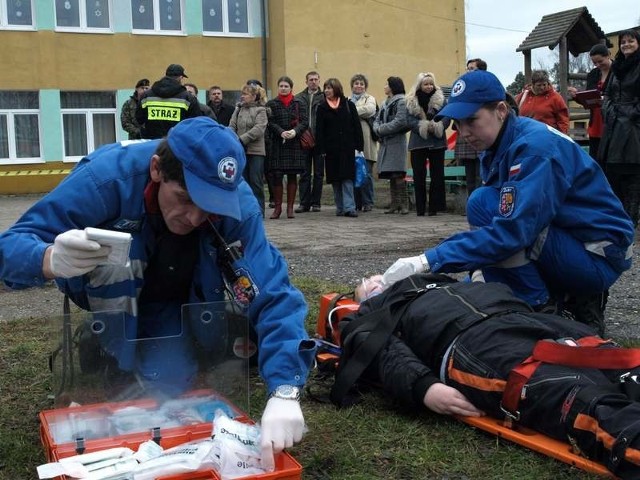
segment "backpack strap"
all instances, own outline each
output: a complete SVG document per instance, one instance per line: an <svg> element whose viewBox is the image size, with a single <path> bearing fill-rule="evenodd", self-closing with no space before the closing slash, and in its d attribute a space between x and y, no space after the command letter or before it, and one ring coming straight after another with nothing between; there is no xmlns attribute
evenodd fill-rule
<svg viewBox="0 0 640 480"><path fill-rule="evenodd" d="M398 298L381 308L376 309L362 316L350 321L341 332L343 352L334 384L331 389L330 398L333 403L340 408L347 405L346 398L348 393L387 342L390 337L394 332L404 312L415 298L432 288L438 288L434 282L425 288L417 288L403 292ZM368 333L366 340L356 347L352 356L347 354L352 348L351 341L355 342L355 336L360 333Z"/></svg>

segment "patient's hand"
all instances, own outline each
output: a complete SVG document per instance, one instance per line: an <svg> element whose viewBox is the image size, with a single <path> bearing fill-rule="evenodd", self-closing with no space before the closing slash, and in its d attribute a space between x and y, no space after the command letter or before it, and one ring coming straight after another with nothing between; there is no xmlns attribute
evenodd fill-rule
<svg viewBox="0 0 640 480"><path fill-rule="evenodd" d="M441 383L434 383L427 391L424 397L423 402L427 408L439 414L454 415L472 416L476 417L484 415L484 412L478 409L460 392L456 389Z"/></svg>

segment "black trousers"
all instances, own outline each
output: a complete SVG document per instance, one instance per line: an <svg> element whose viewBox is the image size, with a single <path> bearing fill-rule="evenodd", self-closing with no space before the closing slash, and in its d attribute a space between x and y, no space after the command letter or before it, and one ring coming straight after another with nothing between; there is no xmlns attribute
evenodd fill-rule
<svg viewBox="0 0 640 480"><path fill-rule="evenodd" d="M621 478L640 479L640 403L622 390L619 381L622 371L591 369L542 364L526 384L519 406L521 417L519 423L551 437L576 444L586 456L602 463ZM496 418L505 418L500 408L503 385L510 371L530 355L536 342L543 339L579 338L593 335L593 331L584 325L559 317L548 315L513 313L487 320L461 334L455 342L446 373L446 383L462 392L475 406ZM640 368L636 371L631 374L640 374Z"/></svg>
<svg viewBox="0 0 640 480"><path fill-rule="evenodd" d="M429 160L429 171L430 181L428 205L428 212L434 214L439 211L446 211L446 199L444 169L445 148L433 149L422 148L420 149L411 150L411 163L413 171L416 211L417 215L424 215L427 203L426 184L426 161Z"/></svg>

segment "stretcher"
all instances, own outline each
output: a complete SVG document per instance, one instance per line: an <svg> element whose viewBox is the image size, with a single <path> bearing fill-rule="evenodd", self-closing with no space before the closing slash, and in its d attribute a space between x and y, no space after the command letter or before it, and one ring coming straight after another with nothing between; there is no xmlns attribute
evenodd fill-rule
<svg viewBox="0 0 640 480"><path fill-rule="evenodd" d="M513 427L506 426L502 420L489 417L469 417L455 416L459 421L501 438L511 441L524 447L568 464L587 472L612 478L616 478L604 465L574 453L570 444L552 438L520 425ZM358 310L358 304L350 297L339 297L335 292L321 296L318 317L316 327L316 334L319 340L329 345L340 346L340 337L338 325L345 316ZM338 362L340 356L330 349L323 349L318 355L318 362Z"/></svg>

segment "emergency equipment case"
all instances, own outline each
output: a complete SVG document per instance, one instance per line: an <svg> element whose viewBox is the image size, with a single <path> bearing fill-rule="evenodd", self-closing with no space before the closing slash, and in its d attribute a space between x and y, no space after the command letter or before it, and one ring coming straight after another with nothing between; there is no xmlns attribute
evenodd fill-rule
<svg viewBox="0 0 640 480"><path fill-rule="evenodd" d="M248 319L242 315L228 302L199 303L182 306L182 329L162 338L129 338L123 315L116 312L91 313L83 311L68 313L49 322L52 355L51 362L54 408L39 412L40 435L47 461L54 462L62 458L118 447L126 447L136 451L143 442L154 440L164 449L211 437L213 430L212 422L215 410L220 409L236 421L252 424L249 396L249 352L256 352L237 339L248 340L250 331ZM194 388L178 395L168 397L155 389L147 391L139 385L137 377L131 374L114 390L105 380L107 373L96 366L115 345L136 350L145 342L161 342L185 335L189 328L207 327L216 322L225 326L216 328L216 334L223 337L213 352L208 352L208 361L199 366ZM275 472L241 477L245 479L274 480L296 480L301 478L302 466L286 451L275 456ZM201 471L156 477L160 480L221 479L217 471L206 469ZM99 354L92 353L87 358L87 346L104 348ZM55 480L68 480L64 475Z"/></svg>

